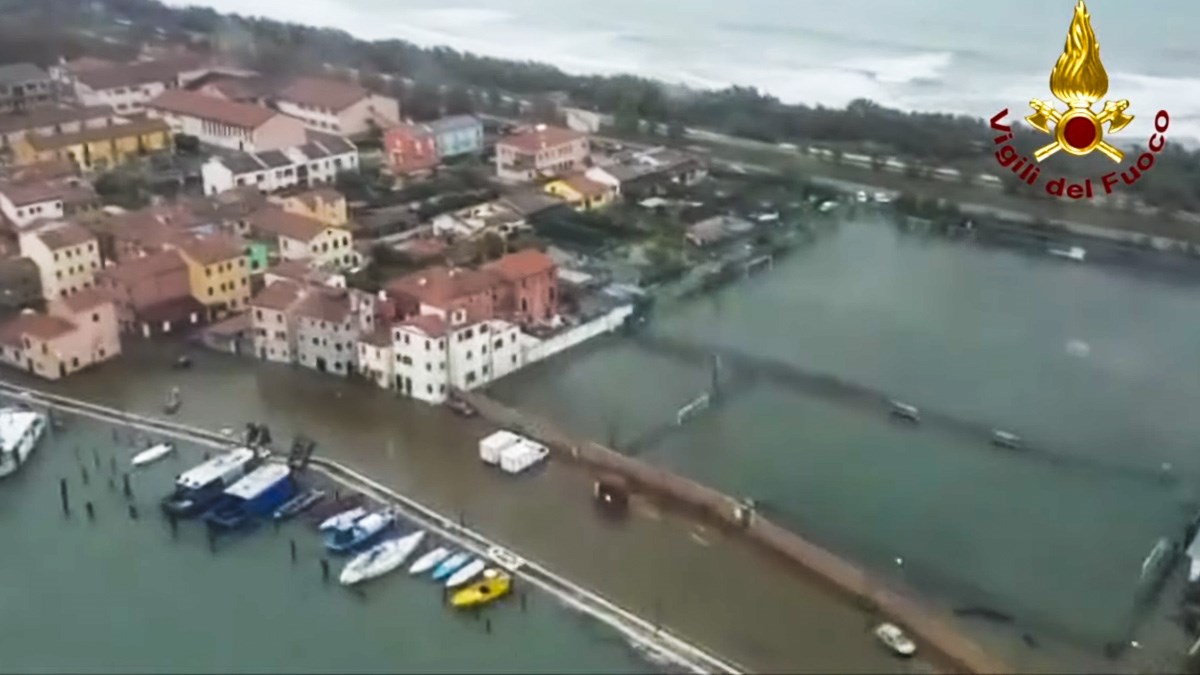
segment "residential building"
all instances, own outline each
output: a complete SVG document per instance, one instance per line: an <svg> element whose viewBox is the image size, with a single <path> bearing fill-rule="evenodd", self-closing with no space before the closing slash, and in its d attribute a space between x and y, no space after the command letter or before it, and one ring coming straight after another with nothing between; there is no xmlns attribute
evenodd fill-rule
<svg viewBox="0 0 1200 675"><path fill-rule="evenodd" d="M21 233L19 239L21 254L34 262L39 270L43 297L48 300L71 295L89 288L94 284L94 276L102 264L96 237L89 231L73 222L52 223L44 228Z"/></svg>
<svg viewBox="0 0 1200 675"><path fill-rule="evenodd" d="M57 380L94 364L114 358L120 354L120 343L115 314L111 301L99 291L93 289L69 298L57 300L51 303L49 313L44 314L26 310L0 325L0 361L50 380Z"/></svg>
<svg viewBox="0 0 1200 675"><path fill-rule="evenodd" d="M29 63L0 64L0 113L22 111L49 104L57 99L57 91L49 74L40 68Z"/></svg>
<svg viewBox="0 0 1200 675"><path fill-rule="evenodd" d="M612 203L616 195L616 188L601 182L593 180L581 173L574 173L549 182L544 187L545 191L562 199L578 211L586 211L600 209Z"/></svg>
<svg viewBox="0 0 1200 675"><path fill-rule="evenodd" d="M90 213L77 219L79 223L85 226L97 237L102 259L119 263L166 249L178 238L187 234L188 230L200 224L188 210L176 206L153 206L133 211L110 212L105 210Z"/></svg>
<svg viewBox="0 0 1200 675"><path fill-rule="evenodd" d="M577 108L563 107L559 109L564 117L567 128L573 130L591 134L596 134L600 132L602 126L612 124L612 116Z"/></svg>
<svg viewBox="0 0 1200 675"><path fill-rule="evenodd" d="M434 136L438 159L443 160L454 157L481 154L483 150L483 124L477 117L470 115L457 115L442 118L428 122L427 125Z"/></svg>
<svg viewBox="0 0 1200 675"><path fill-rule="evenodd" d="M286 261L305 260L312 267L320 269L343 269L357 265L357 255L353 247L352 235L347 229L330 226L317 219L283 210L277 206L267 206L250 217L251 232L258 238L272 238L277 242L279 258Z"/></svg>
<svg viewBox="0 0 1200 675"><path fill-rule="evenodd" d="M243 244L232 236L220 234L203 237L182 237L170 243L170 247L179 251L188 267L189 283L193 297L205 306L209 318L220 318L245 309L250 295L247 264Z"/></svg>
<svg viewBox="0 0 1200 675"><path fill-rule="evenodd" d="M297 362L301 365L322 372L345 376L355 371L356 341L361 330L352 307L351 291L347 289L330 289L317 287L312 289L293 307L296 323Z"/></svg>
<svg viewBox="0 0 1200 675"><path fill-rule="evenodd" d="M585 170L590 157L590 146L587 134L566 129L544 125L538 125L533 128L496 140L496 170L499 177L506 180L528 181L540 176L556 176Z"/></svg>
<svg viewBox="0 0 1200 675"><path fill-rule="evenodd" d="M58 220L96 208L100 199L90 184L78 178L71 177L63 179L41 179L18 182L0 181L0 214L19 232L43 220Z"/></svg>
<svg viewBox="0 0 1200 675"><path fill-rule="evenodd" d="M384 285L386 290L400 302L404 314L436 315L448 321L460 312L463 316L460 322L468 315L474 320L490 319L496 314L495 306L499 293L497 278L487 272L463 268L452 268L438 265L390 281Z"/></svg>
<svg viewBox="0 0 1200 675"><path fill-rule="evenodd" d="M263 195L298 186L308 188L333 183L340 173L359 170L359 159L357 148L345 138L308 131L308 141L301 145L280 150L255 153L230 153L212 156L201 168L205 194L211 196L241 187L254 187Z"/></svg>
<svg viewBox="0 0 1200 675"><path fill-rule="evenodd" d="M373 129L386 129L400 123L399 103L394 99L374 94L360 85L331 79L308 77L301 77L294 80L274 95L274 103L281 112L299 119L311 129L354 137L364 135Z"/></svg>
<svg viewBox="0 0 1200 675"><path fill-rule="evenodd" d="M187 84L186 89L208 96L243 103L266 105L275 88L271 78L252 74L233 74L225 72L211 72Z"/></svg>
<svg viewBox="0 0 1200 675"><path fill-rule="evenodd" d="M254 352L260 359L283 363L292 363L298 360L296 338L296 320L291 310L303 296L304 283L290 280L268 280L266 287L252 298L250 302Z"/></svg>
<svg viewBox="0 0 1200 675"><path fill-rule="evenodd" d="M166 250L131 259L100 271L97 275L96 285L108 292L116 307L117 319L123 331L141 334L146 337L173 333L199 323L205 317L205 308L192 295L187 264L177 250Z"/></svg>
<svg viewBox="0 0 1200 675"><path fill-rule="evenodd" d="M754 223L735 217L724 215L718 215L689 225L686 229L685 240L696 247L705 247L739 238L754 231Z"/></svg>
<svg viewBox="0 0 1200 675"><path fill-rule="evenodd" d="M109 106L81 106L53 105L0 116L0 153L13 154L15 144L28 135L51 136L67 133L76 133L85 129L103 127L128 120L115 115Z"/></svg>
<svg viewBox="0 0 1200 675"><path fill-rule="evenodd" d="M59 159L68 159L84 170L103 170L150 153L163 151L171 149L170 129L161 120L142 119L129 122L99 127L86 128L79 131L48 136L28 134L13 146L17 162L22 164Z"/></svg>
<svg viewBox="0 0 1200 675"><path fill-rule="evenodd" d="M184 90L172 89L158 95L146 103L147 114L168 123L173 133L194 136L205 144L243 152L261 152L299 146L307 142L304 127L298 120L266 107L215 98Z"/></svg>
<svg viewBox="0 0 1200 675"><path fill-rule="evenodd" d="M293 194L273 196L270 200L278 205L286 211L309 217L333 227L346 227L349 222L347 201L341 193L332 188L316 188Z"/></svg>
<svg viewBox="0 0 1200 675"><path fill-rule="evenodd" d="M439 159L436 136L427 124L407 124L388 128L383 139L385 158L392 173L397 176L406 176L428 172L438 165Z"/></svg>
<svg viewBox="0 0 1200 675"><path fill-rule="evenodd" d="M264 283L268 286L276 281L283 280L289 280L307 285L326 286L332 288L346 288L346 280L344 275L310 267L305 261L281 261L266 270L264 276Z"/></svg>
<svg viewBox="0 0 1200 675"><path fill-rule="evenodd" d="M0 260L0 316L39 304L43 299L40 283L40 273L36 264L29 258L12 256Z"/></svg>
<svg viewBox="0 0 1200 675"><path fill-rule="evenodd" d="M548 255L535 249L527 249L509 254L483 266L482 270L492 274L505 282L498 287L494 297L496 313L513 318L519 325L550 324L557 316L559 299L557 277L557 266Z"/></svg>
<svg viewBox="0 0 1200 675"><path fill-rule="evenodd" d="M214 67L208 57L195 54L184 54L155 60L146 60L120 64L105 63L93 60L85 62L63 65L59 70L60 77L74 92L76 98L83 106L108 105L119 114L132 114L145 112L147 103L164 92L180 87L210 71Z"/></svg>
<svg viewBox="0 0 1200 675"><path fill-rule="evenodd" d="M589 169L586 174L588 178L615 187L619 194L652 192L667 184L693 185L708 176L708 161L706 157L669 148L658 147L644 150L635 150L617 154L604 163Z"/></svg>
<svg viewBox="0 0 1200 675"><path fill-rule="evenodd" d="M391 329L385 326L360 336L357 345L357 373L380 388L389 389L394 388L394 361Z"/></svg>
<svg viewBox="0 0 1200 675"><path fill-rule="evenodd" d="M433 404L444 403L452 389L472 390L522 367L521 344L516 326L501 320L470 320L465 313L457 313L448 319L432 314L414 316L392 327L393 378L396 390L404 395Z"/></svg>
<svg viewBox="0 0 1200 675"><path fill-rule="evenodd" d="M434 217L430 222L434 235L461 238L480 236L486 232L492 232L506 238L529 228L525 217L502 201L496 200L475 205L453 212Z"/></svg>

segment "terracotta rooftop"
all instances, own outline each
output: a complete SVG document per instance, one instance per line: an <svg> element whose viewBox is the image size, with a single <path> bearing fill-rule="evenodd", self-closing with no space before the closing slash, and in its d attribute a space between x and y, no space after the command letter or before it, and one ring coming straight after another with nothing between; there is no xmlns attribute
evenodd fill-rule
<svg viewBox="0 0 1200 675"><path fill-rule="evenodd" d="M397 325L417 329L428 337L437 338L443 337L447 333L448 326L444 319L436 315L418 315L401 322Z"/></svg>
<svg viewBox="0 0 1200 675"><path fill-rule="evenodd" d="M265 270L268 275L301 282L310 282L326 286L335 275L325 271L310 268L305 260L284 260Z"/></svg>
<svg viewBox="0 0 1200 675"><path fill-rule="evenodd" d="M461 268L449 268L442 266L434 266L388 282L385 286L388 291L408 296L422 303L437 307L445 307L460 299L477 294L488 292L496 285L497 279L487 272Z"/></svg>
<svg viewBox="0 0 1200 675"><path fill-rule="evenodd" d="M298 283L288 280L277 280L266 287L250 300L250 306L278 311L285 311L301 298L302 286Z"/></svg>
<svg viewBox="0 0 1200 675"><path fill-rule="evenodd" d="M62 318L40 313L21 313L11 319L0 326L0 342L15 346L20 346L22 337L27 335L40 340L48 340L73 332L77 328L73 323Z"/></svg>
<svg viewBox="0 0 1200 675"><path fill-rule="evenodd" d="M250 218L250 224L253 229L259 232L307 242L315 238L330 227L316 219L306 216L289 212L274 206L269 206L254 213Z"/></svg>
<svg viewBox="0 0 1200 675"><path fill-rule="evenodd" d="M161 119L142 119L125 123L85 129L78 132L44 136L35 134L26 136L26 140L35 150L42 151L55 150L78 144L137 136L154 133L169 133L170 127Z"/></svg>
<svg viewBox="0 0 1200 675"><path fill-rule="evenodd" d="M327 187L321 187L307 190L288 196L288 198L297 199L311 208L316 208L318 201L328 204L337 202L345 198L338 190Z"/></svg>
<svg viewBox="0 0 1200 675"><path fill-rule="evenodd" d="M235 238L222 234L216 234L203 237L186 236L176 238L172 243L187 257L202 265L206 266L240 258L243 254L243 248Z"/></svg>
<svg viewBox="0 0 1200 675"><path fill-rule="evenodd" d="M105 65L97 59L82 68L71 68L80 82L95 90L99 90L157 82L170 82L176 79L179 73L200 68L208 59L202 55L188 54L157 60L136 62L125 64Z"/></svg>
<svg viewBox="0 0 1200 675"><path fill-rule="evenodd" d="M112 107L104 105L80 107L72 106L37 107L28 109L27 111L0 116L0 133L7 133L80 121L106 118L114 115Z"/></svg>
<svg viewBox="0 0 1200 675"><path fill-rule="evenodd" d="M74 204L92 201L99 197L89 183L81 181L70 182L59 180L46 180L15 183L0 183L0 191L14 206L18 207L48 201L61 201Z"/></svg>
<svg viewBox="0 0 1200 675"><path fill-rule="evenodd" d="M332 79L308 77L301 77L294 80L280 91L276 97L280 100L303 104L314 107L331 109L336 112L343 110L370 95L369 91L359 85Z"/></svg>
<svg viewBox="0 0 1200 675"><path fill-rule="evenodd" d="M146 104L151 108L171 113L203 119L245 129L255 129L280 113L262 106L226 100L180 89L172 89L164 92Z"/></svg>
<svg viewBox="0 0 1200 675"><path fill-rule="evenodd" d="M523 154L535 154L548 148L556 147L582 139L587 139L587 134L559 127L541 125L532 129L509 136L498 139L497 146L504 146L512 148Z"/></svg>
<svg viewBox="0 0 1200 675"><path fill-rule="evenodd" d="M105 290L94 287L83 289L73 294L63 297L58 300L62 303L74 313L78 313L85 312L97 306L105 303L112 302L112 295Z"/></svg>
<svg viewBox="0 0 1200 675"><path fill-rule="evenodd" d="M349 296L345 291L326 289L313 289L300 302L294 309L296 315L325 322L342 323L348 318L351 312L351 304Z"/></svg>
<svg viewBox="0 0 1200 675"><path fill-rule="evenodd" d="M90 231L75 223L67 222L52 228L39 231L38 236L45 245L51 250L57 250L95 241L95 237Z"/></svg>
<svg viewBox="0 0 1200 675"><path fill-rule="evenodd" d="M98 275L103 278L109 278L119 283L132 284L146 278L178 270L186 270L186 264L177 251L168 250L153 253L144 256L128 259L115 266L101 270Z"/></svg>
<svg viewBox="0 0 1200 675"><path fill-rule="evenodd" d="M548 255L536 249L526 249L518 252L506 255L484 266L485 270L492 272L509 281L517 281L533 275L540 274L554 270L556 266L552 258Z"/></svg>
<svg viewBox="0 0 1200 675"><path fill-rule="evenodd" d="M565 183L574 191L585 198L595 198L607 194L610 190L609 186L591 179L580 173L575 173L560 179Z"/></svg>

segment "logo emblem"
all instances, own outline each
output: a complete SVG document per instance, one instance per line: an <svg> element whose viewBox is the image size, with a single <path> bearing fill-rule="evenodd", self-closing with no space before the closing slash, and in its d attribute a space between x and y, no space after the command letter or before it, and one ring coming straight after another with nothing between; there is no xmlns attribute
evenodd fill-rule
<svg viewBox="0 0 1200 675"><path fill-rule="evenodd" d="M1084 0L1079 0L1075 8L1063 52L1050 75L1050 88L1054 97L1069 107L1061 112L1045 101L1034 99L1029 104L1035 112L1024 119L1040 132L1054 136L1054 141L1035 151L1034 158L1039 163L1059 151L1080 157L1099 151L1114 162L1121 162L1125 156L1122 151L1104 140L1105 126L1111 135L1130 125L1135 117L1125 112L1129 105L1129 100L1105 101L1099 115L1091 107L1106 95L1109 85L1108 76L1100 57L1099 45Z"/></svg>

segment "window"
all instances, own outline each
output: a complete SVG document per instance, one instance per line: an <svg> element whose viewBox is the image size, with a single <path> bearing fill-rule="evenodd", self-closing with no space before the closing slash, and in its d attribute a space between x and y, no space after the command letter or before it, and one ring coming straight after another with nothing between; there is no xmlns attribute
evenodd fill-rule
<svg viewBox="0 0 1200 675"><path fill-rule="evenodd" d="M402 364L407 365L412 365L412 359L406 355L402 355L397 358Z"/></svg>
<svg viewBox="0 0 1200 675"><path fill-rule="evenodd" d="M471 384L475 382L476 378L474 371L469 371L466 376L466 383Z"/></svg>
<svg viewBox="0 0 1200 675"><path fill-rule="evenodd" d="M319 342L318 338L314 337L312 339L312 344L315 346L319 346Z"/></svg>
<svg viewBox="0 0 1200 675"><path fill-rule="evenodd" d="M427 385L427 392L432 395L433 391L432 385Z"/></svg>
<svg viewBox="0 0 1200 675"><path fill-rule="evenodd" d="M428 362L427 361L426 366L427 372L432 372L432 364Z"/></svg>
<svg viewBox="0 0 1200 675"><path fill-rule="evenodd" d="M503 342L502 338L499 339L495 340L494 347L495 349L499 349L503 346Z"/></svg>
<svg viewBox="0 0 1200 675"><path fill-rule="evenodd" d="M212 296L213 294L213 289L212 287L208 287L207 290L207 294L208 296Z"/></svg>
<svg viewBox="0 0 1200 675"><path fill-rule="evenodd" d="M100 320L100 316L98 312L97 313L93 313L92 318L92 319L94 323L98 323Z"/></svg>
<svg viewBox="0 0 1200 675"><path fill-rule="evenodd" d="M486 376L489 374L489 366L485 365L484 365L482 369L483 375Z"/></svg>

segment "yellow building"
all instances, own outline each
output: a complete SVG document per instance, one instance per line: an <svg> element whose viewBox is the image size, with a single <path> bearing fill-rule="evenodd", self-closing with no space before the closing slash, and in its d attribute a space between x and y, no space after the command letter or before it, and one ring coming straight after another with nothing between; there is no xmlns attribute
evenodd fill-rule
<svg viewBox="0 0 1200 675"><path fill-rule="evenodd" d="M14 145L14 150L18 164L24 165L44 161L68 159L86 170L108 168L146 154L171 149L171 131L164 121L156 119L146 119L102 127L85 129L76 132L46 136L28 134Z"/></svg>
<svg viewBox="0 0 1200 675"><path fill-rule="evenodd" d="M250 294L248 265L243 246L234 238L223 235L211 235L201 238L181 239L173 244L187 264L191 294L209 309L210 318L219 319L229 314L246 309Z"/></svg>
<svg viewBox="0 0 1200 675"><path fill-rule="evenodd" d="M287 212L311 218L331 227L345 227L348 223L348 212L346 198L339 192L331 188L319 188L288 196L281 196L271 197L271 200L277 203Z"/></svg>
<svg viewBox="0 0 1200 675"><path fill-rule="evenodd" d="M582 174L572 174L548 183L544 186L545 191L562 199L579 211L595 210L605 207L613 201L616 195L616 189L588 178Z"/></svg>

